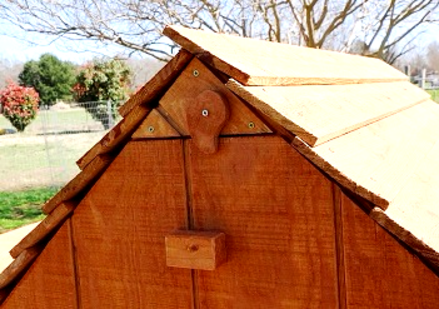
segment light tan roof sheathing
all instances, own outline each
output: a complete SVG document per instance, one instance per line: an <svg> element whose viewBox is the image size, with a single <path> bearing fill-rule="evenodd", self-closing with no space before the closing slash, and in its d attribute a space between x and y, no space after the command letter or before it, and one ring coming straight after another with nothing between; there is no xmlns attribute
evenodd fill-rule
<svg viewBox="0 0 439 309"><path fill-rule="evenodd" d="M397 70L389 66L380 60L335 52L308 48L237 37L228 35L216 34L174 26L169 26L164 29L164 34L206 63L237 80L244 85L291 85L314 84L336 84L359 83L408 80L406 76Z"/></svg>

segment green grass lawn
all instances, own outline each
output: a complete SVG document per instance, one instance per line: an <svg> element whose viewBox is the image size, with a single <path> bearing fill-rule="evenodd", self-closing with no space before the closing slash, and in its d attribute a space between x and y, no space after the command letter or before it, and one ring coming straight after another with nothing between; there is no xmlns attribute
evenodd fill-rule
<svg viewBox="0 0 439 309"><path fill-rule="evenodd" d="M57 188L42 188L38 189L32 189L24 191L12 192L0 192L0 233L43 219L44 215L41 210L41 206L57 192Z"/></svg>
<svg viewBox="0 0 439 309"><path fill-rule="evenodd" d="M439 89L435 89L437 90L427 90L427 91L431 96L432 100L437 101L435 102L439 103Z"/></svg>

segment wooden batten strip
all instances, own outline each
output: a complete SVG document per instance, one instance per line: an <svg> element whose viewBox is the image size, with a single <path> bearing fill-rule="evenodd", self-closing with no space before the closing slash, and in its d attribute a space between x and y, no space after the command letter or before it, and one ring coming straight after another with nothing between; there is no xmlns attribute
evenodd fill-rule
<svg viewBox="0 0 439 309"><path fill-rule="evenodd" d="M439 253L435 250L416 237L409 231L405 229L396 222L387 216L385 212L381 208L376 207L370 212L370 217L376 221L380 225L385 229L398 238L416 252L430 264L430 266L434 268L437 274L439 274Z"/></svg>
<svg viewBox="0 0 439 309"><path fill-rule="evenodd" d="M317 153L308 145L303 140L296 136L291 144L291 145L323 171L328 174L331 178L337 182L342 186L364 198L374 204L380 207L384 210L389 206L389 201L358 184L349 178L341 172L331 165L322 157Z"/></svg>
<svg viewBox="0 0 439 309"><path fill-rule="evenodd" d="M286 86L291 85L325 85L388 82L407 80L407 76L378 59L364 57L329 51L276 43L221 34L217 34L175 26L167 26L162 33L167 36L185 49L189 51L205 63L230 76L247 86L270 85Z"/></svg>
<svg viewBox="0 0 439 309"><path fill-rule="evenodd" d="M112 151L125 142L130 138L132 134L137 128L138 124L142 122L151 110L152 108L148 106L143 105L139 105L134 108L127 116L127 117L123 119L111 130L94 146L82 157L77 161L77 164L80 168L82 170L94 159L99 155L108 153Z"/></svg>
<svg viewBox="0 0 439 309"><path fill-rule="evenodd" d="M17 258L25 249L32 247L37 244L51 233L55 229L62 224L67 217L71 214L76 207L77 203L72 201L66 201L57 206L41 223L18 243L15 247L10 250L10 254L13 258Z"/></svg>
<svg viewBox="0 0 439 309"><path fill-rule="evenodd" d="M82 192L86 188L91 186L109 165L112 161L112 157L107 155L100 155L93 159L91 163L62 189L50 200L41 208L46 214L50 214L57 207L62 203L69 200L73 199L78 194Z"/></svg>
<svg viewBox="0 0 439 309"><path fill-rule="evenodd" d="M137 106L141 104L146 104L151 101L157 99L173 80L178 76L180 72L190 61L194 55L183 49L173 58L149 81L134 95L124 104L119 109L120 115L124 117Z"/></svg>
<svg viewBox="0 0 439 309"><path fill-rule="evenodd" d="M34 260L38 256L42 249L38 247L33 247L25 250L0 274L0 289L3 289L16 279Z"/></svg>

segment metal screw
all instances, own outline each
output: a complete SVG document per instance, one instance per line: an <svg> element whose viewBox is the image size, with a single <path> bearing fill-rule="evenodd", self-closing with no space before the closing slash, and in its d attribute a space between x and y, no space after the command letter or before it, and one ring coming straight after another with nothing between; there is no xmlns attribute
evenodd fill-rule
<svg viewBox="0 0 439 309"><path fill-rule="evenodd" d="M209 111L207 109L203 109L205 110L202 110L202 116L207 117L209 115Z"/></svg>
<svg viewBox="0 0 439 309"><path fill-rule="evenodd" d="M149 133L153 133L155 129L154 128L153 126L149 126L148 129Z"/></svg>
<svg viewBox="0 0 439 309"><path fill-rule="evenodd" d="M250 129L254 129L255 128L255 124L253 122L249 122L248 126Z"/></svg>
<svg viewBox="0 0 439 309"><path fill-rule="evenodd" d="M198 70L193 70L193 75L194 77L198 77L200 73L199 72Z"/></svg>

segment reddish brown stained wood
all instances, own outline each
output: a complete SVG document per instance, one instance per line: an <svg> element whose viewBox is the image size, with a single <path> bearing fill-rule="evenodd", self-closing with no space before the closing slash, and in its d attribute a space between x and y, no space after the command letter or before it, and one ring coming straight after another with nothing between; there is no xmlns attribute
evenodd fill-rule
<svg viewBox="0 0 439 309"><path fill-rule="evenodd" d="M75 198L77 194L78 194L88 187L90 187L108 166L111 162L111 157L104 155L99 155L81 172L74 178L43 206L42 209L46 214L50 214L61 203L69 200Z"/></svg>
<svg viewBox="0 0 439 309"><path fill-rule="evenodd" d="M344 249L343 228L341 202L341 198L342 193L340 189L336 184L332 183L333 195L334 213L335 241L337 257L338 284L338 297L339 309L347 309L347 303L346 296L347 292L346 290L345 265Z"/></svg>
<svg viewBox="0 0 439 309"><path fill-rule="evenodd" d="M190 178L192 183L194 228L206 230L217 229L227 234L227 262L213 272L196 271L196 278L199 291L199 308L334 308L338 306L337 278L332 187L331 183L305 159L278 136L254 136L246 137L221 138L219 151L212 155L205 155L189 140Z"/></svg>
<svg viewBox="0 0 439 309"><path fill-rule="evenodd" d="M220 133L229 117L229 104L226 98L219 93L211 90L206 90L201 93L195 98L193 103L187 107L186 114L186 121L188 130L194 142L201 151L207 154L214 154L218 149L218 138Z"/></svg>
<svg viewBox="0 0 439 309"><path fill-rule="evenodd" d="M220 93L229 103L230 117L220 135L257 134L273 132L253 113L229 90L225 86L203 63L197 59L193 59L182 72L160 101L160 104L162 108L181 130L182 134L188 136L189 132L185 116L187 110L193 103L195 97L206 90L211 90Z"/></svg>
<svg viewBox="0 0 439 309"><path fill-rule="evenodd" d="M181 71L193 57L193 55L182 48L177 55L173 58L150 80L134 95L123 105L119 109L120 115L124 117L137 106L141 104L146 104L158 98L166 89L178 75Z"/></svg>
<svg viewBox="0 0 439 309"><path fill-rule="evenodd" d="M185 228L186 217L182 149L182 140L163 140L146 140L129 142L77 207L72 218L81 293L81 308L191 308L191 270L166 267L164 243L165 236L171 231L177 228Z"/></svg>
<svg viewBox="0 0 439 309"><path fill-rule="evenodd" d="M8 285L22 273L26 268L26 267L30 265L40 252L40 248L30 248L22 252L0 275L0 289L4 288Z"/></svg>
<svg viewBox="0 0 439 309"><path fill-rule="evenodd" d="M166 257L166 262L167 266L172 267L205 270L214 270L226 261L226 239L225 234L221 232L203 231L195 231L179 230L169 234L165 237Z"/></svg>
<svg viewBox="0 0 439 309"><path fill-rule="evenodd" d="M436 308L439 301L439 277L422 263L419 259L407 250L343 194L341 200L343 227L344 251L346 275L347 299L347 308Z"/></svg>
<svg viewBox="0 0 439 309"><path fill-rule="evenodd" d="M311 146L315 146L390 116L429 99L430 95L418 87L408 82L378 83L371 84L310 86L272 87L245 87L233 80L229 80L226 86L243 99L251 104L259 111L284 127L292 133L298 136Z"/></svg>
<svg viewBox="0 0 439 309"><path fill-rule="evenodd" d="M301 47L285 44L281 44L221 34L217 34L175 26L167 26L162 33L209 65L232 77L245 85L283 85L324 84L345 84L396 81L407 80L407 76L381 61L376 59L334 52Z"/></svg>
<svg viewBox="0 0 439 309"><path fill-rule="evenodd" d="M416 252L429 263L430 266L435 269L438 274L439 272L439 256L438 252L425 243L425 239L420 239L419 236L417 237L410 231L409 231L407 226L404 227L397 223L382 210L376 207L371 211L370 215L375 221L392 234L394 235L406 244ZM427 229L431 222L419 221L415 220L416 216L415 214L413 220L415 221L420 225L425 225ZM418 232L415 229L414 232Z"/></svg>
<svg viewBox="0 0 439 309"><path fill-rule="evenodd" d="M133 110L112 129L94 146L82 157L77 161L77 164L81 170L82 170L99 155L106 154L112 151L124 143L128 141L132 133L136 130L138 125L143 121L150 111L152 107L141 105L133 108Z"/></svg>
<svg viewBox="0 0 439 309"><path fill-rule="evenodd" d="M154 108L148 115L145 120L141 123L137 130L133 133L132 138L133 139L160 138L180 137L180 135L172 125L166 121L160 113Z"/></svg>
<svg viewBox="0 0 439 309"><path fill-rule="evenodd" d="M10 252L10 253L13 258L17 258L24 250L33 246L37 244L47 236L51 232L61 224L72 212L76 206L76 202L66 201L57 206L41 223L18 243Z"/></svg>
<svg viewBox="0 0 439 309"><path fill-rule="evenodd" d="M76 309L75 300L76 299L73 269L72 253L69 245L70 241L68 236L66 224L64 224L50 241L35 261L17 284L1 307L5 309L48 309L57 308Z"/></svg>

